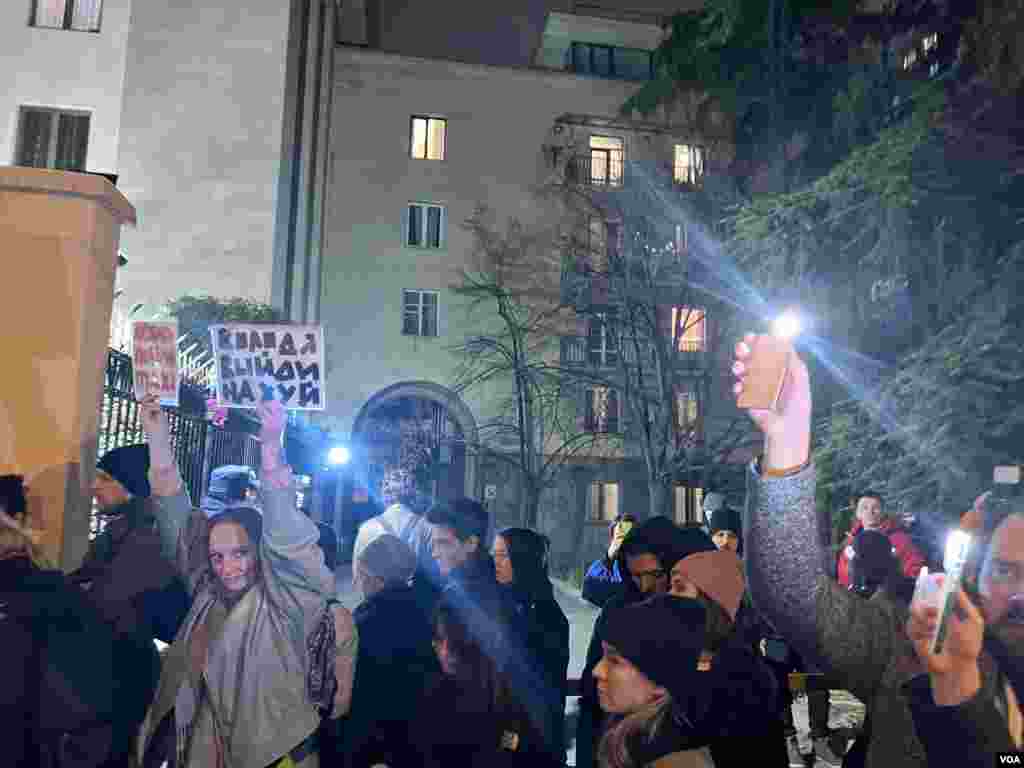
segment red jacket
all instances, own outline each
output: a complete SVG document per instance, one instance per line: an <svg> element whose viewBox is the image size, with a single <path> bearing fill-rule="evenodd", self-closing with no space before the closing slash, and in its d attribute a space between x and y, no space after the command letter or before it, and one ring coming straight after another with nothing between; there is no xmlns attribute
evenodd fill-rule
<svg viewBox="0 0 1024 768"><path fill-rule="evenodd" d="M901 563L904 576L916 578L921 568L926 562L925 557L913 542L908 533L891 520L884 520L877 530L886 535L892 544ZM837 578L840 585L844 587L850 587L850 579L849 566L850 560L848 552L857 533L863 529L862 523L858 519L848 534L838 557L837 568Z"/></svg>

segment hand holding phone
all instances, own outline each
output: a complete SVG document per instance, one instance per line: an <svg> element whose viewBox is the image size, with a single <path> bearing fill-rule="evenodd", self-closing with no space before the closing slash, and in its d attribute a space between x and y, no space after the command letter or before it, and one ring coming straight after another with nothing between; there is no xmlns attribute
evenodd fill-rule
<svg viewBox="0 0 1024 768"><path fill-rule="evenodd" d="M743 390L738 397L737 406L742 409L777 410L788 370L792 346L788 340L779 337L767 335L753 336L750 355L746 362L747 370L743 380Z"/></svg>

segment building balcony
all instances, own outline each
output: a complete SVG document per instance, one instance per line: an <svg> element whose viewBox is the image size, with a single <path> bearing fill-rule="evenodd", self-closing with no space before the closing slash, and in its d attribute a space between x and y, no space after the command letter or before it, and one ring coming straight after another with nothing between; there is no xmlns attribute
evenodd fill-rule
<svg viewBox="0 0 1024 768"><path fill-rule="evenodd" d="M613 191L624 187L628 181L628 174L623 153L617 152L593 152L589 154L579 154L571 156L566 167L566 180L571 183L587 186L599 190Z"/></svg>

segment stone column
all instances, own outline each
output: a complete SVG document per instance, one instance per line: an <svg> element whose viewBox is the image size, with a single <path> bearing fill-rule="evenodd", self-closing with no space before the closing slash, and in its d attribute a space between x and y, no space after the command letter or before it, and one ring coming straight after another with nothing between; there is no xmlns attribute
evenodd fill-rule
<svg viewBox="0 0 1024 768"><path fill-rule="evenodd" d="M25 475L32 526L45 529L43 547L47 556L67 571L78 566L88 546L91 486L95 470L99 413L107 352L121 225L135 222L135 210L108 180L98 176L23 167L0 167L0 241L4 259L4 280L0 282L0 323L6 355L0 393L0 473Z"/></svg>

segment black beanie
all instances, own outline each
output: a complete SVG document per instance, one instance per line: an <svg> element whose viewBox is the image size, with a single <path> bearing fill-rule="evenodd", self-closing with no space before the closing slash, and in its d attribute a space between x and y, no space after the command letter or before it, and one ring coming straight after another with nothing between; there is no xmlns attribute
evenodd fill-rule
<svg viewBox="0 0 1024 768"><path fill-rule="evenodd" d="M694 693L698 660L704 646L706 613L704 605L697 600L666 595L661 595L610 611L605 626L603 640L614 647L621 655L632 663L652 682L666 689L676 701L683 702Z"/></svg>
<svg viewBox="0 0 1024 768"><path fill-rule="evenodd" d="M739 511L728 507L723 506L710 514L708 522L710 530L712 534L724 530L732 531L739 537L742 533L742 521Z"/></svg>
<svg viewBox="0 0 1024 768"><path fill-rule="evenodd" d="M150 466L149 449L145 443L116 448L107 452L98 463L97 468L105 472L120 483L128 492L137 497L147 498L152 494L148 478L148 471Z"/></svg>

